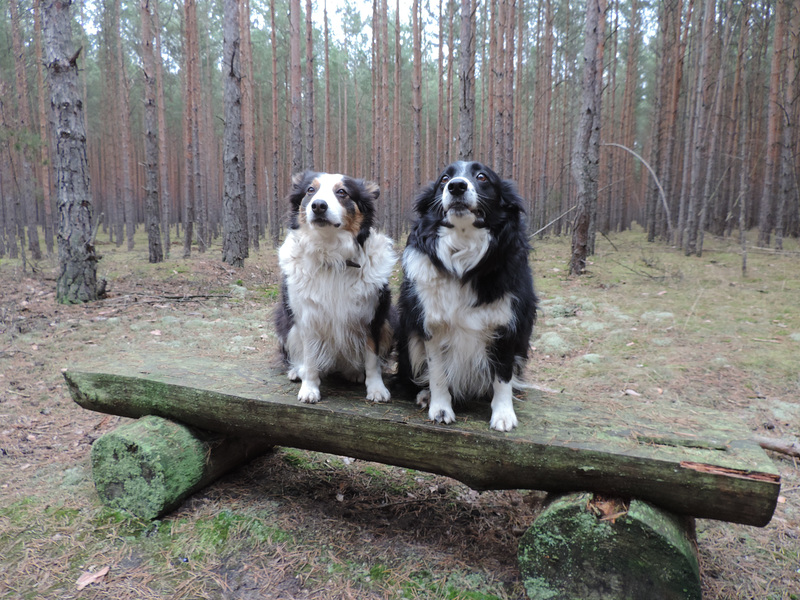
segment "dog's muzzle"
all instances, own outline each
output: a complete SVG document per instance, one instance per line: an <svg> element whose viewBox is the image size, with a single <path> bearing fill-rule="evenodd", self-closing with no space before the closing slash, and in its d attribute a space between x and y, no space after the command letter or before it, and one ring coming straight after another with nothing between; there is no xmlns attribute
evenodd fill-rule
<svg viewBox="0 0 800 600"><path fill-rule="evenodd" d="M461 218L470 214L474 217L473 226L480 228L484 226L484 220L485 214L477 200L477 194L475 190L465 178L456 178L449 181L446 185L442 195L442 204L446 214L445 218L442 224L448 227L454 227L450 221L449 217Z"/></svg>

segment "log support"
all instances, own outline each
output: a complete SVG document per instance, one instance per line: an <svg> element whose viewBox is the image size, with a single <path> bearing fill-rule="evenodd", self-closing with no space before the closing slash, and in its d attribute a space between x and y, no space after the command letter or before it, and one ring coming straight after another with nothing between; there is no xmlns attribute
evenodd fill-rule
<svg viewBox="0 0 800 600"><path fill-rule="evenodd" d="M273 446L267 440L229 437L203 432L169 420L154 416L146 416L134 422L126 424L104 435L93 444L91 453L92 471L95 487L103 503L110 507L125 510L143 519L155 519L173 510L190 494L206 486L236 467L268 451Z"/></svg>
<svg viewBox="0 0 800 600"><path fill-rule="evenodd" d="M521 573L529 600L624 600L644 598L657 598L661 600L700 600L701 590L693 518L674 514L639 500L623 501L617 498L600 496L589 493L572 493L558 496L550 495L544 510L520 540L518 558Z"/></svg>

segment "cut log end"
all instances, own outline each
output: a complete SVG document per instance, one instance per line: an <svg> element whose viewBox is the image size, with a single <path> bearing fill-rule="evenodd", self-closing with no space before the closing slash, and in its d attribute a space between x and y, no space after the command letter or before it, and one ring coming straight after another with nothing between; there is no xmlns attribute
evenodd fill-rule
<svg viewBox="0 0 800 600"><path fill-rule="evenodd" d="M135 422L124 425L98 439L93 445L91 455L93 476L97 493L106 506L127 511L143 519L155 519L177 507L188 495L213 481L231 469L267 451L272 445L262 440L257 441L210 437L175 422L149 415Z"/></svg>
<svg viewBox="0 0 800 600"><path fill-rule="evenodd" d="M518 556L520 568L527 594L531 600L621 600L627 598L657 598L665 600L700 600L701 588L694 536L694 520L664 511L644 502L634 500L623 508L612 502L598 510L597 499L587 492L555 497L520 540Z"/></svg>

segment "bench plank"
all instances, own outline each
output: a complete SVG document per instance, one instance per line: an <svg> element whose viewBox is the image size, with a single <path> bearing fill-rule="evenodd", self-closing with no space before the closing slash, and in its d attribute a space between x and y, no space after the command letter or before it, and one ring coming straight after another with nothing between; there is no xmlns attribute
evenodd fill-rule
<svg viewBox="0 0 800 600"><path fill-rule="evenodd" d="M174 355L126 355L119 360L85 363L64 373L75 402L86 409L135 418L154 414L206 430L234 436L263 437L272 444L337 454L450 476L476 489L535 489L553 492L588 491L645 500L676 513L759 526L767 525L774 511L780 489L780 476L768 456L741 426L714 412L693 407L618 400L591 402L564 395L529 393L514 405L521 425L509 434L488 429L489 403L460 407L456 425L436 425L409 399L395 397L390 404L376 405L365 401L363 385L322 381L323 402L309 406L296 401L298 387L275 368L265 368L259 360L237 358L215 359Z"/></svg>

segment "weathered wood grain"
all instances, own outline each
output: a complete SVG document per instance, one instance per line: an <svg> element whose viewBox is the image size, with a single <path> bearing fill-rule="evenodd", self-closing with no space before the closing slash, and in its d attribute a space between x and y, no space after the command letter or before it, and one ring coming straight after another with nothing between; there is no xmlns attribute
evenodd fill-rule
<svg viewBox="0 0 800 600"><path fill-rule="evenodd" d="M536 489L554 492L591 491L646 500L675 513L761 526L770 521L780 491L780 477L770 459L740 426L715 413L687 406L611 400L601 402L533 393L515 404L521 426L507 434L488 429L489 403L465 406L457 410L458 422L452 425L435 425L408 399L396 397L387 405L374 405L363 400L363 385L322 382L323 401L315 405L299 404L295 398L299 386L256 360L228 359L224 361L180 356L145 356L128 354L119 361L80 365L64 373L75 401L85 408L134 418L154 414L210 431L239 436L262 436L273 444L338 454L446 475L477 489Z"/></svg>

